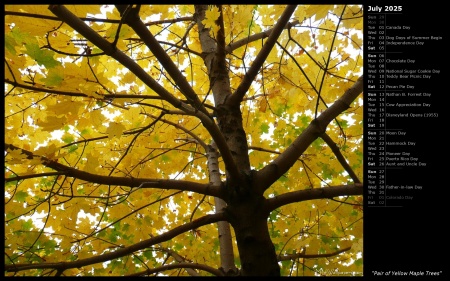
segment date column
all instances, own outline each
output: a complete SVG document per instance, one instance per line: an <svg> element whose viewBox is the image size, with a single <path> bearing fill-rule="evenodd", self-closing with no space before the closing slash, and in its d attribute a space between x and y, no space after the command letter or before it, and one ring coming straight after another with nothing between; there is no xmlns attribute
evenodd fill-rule
<svg viewBox="0 0 450 281"><path fill-rule="evenodd" d="M367 17L366 28L367 26L367 68L366 72L367 82L365 105L366 126L365 127L367 139L365 142L365 146L367 165L367 170L365 182L367 183L367 200L368 206L379 207L383 207L386 205L385 194L385 118L385 53L384 38L385 14L369 13Z"/></svg>

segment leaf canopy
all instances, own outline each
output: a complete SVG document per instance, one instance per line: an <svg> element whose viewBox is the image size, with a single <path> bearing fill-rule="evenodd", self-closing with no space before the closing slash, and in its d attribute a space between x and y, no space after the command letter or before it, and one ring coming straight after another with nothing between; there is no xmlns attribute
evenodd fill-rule
<svg viewBox="0 0 450 281"><path fill-rule="evenodd" d="M96 5L66 5L67 9L82 20L93 32L127 57L165 91L137 77L136 72L114 58L53 14L47 5L5 5L5 152L5 265L92 261L60 272L49 267L31 267L8 275L62 275L66 276L131 275L143 272L173 276L195 274L214 275L220 266L220 250L216 224L206 224L110 260L94 262L95 257L111 254L156 237L216 212L214 196L202 192L211 180L206 148L214 143L214 134L199 116L200 108L190 115L170 99L195 104L161 59L131 27L121 21L121 15L116 7ZM297 8L258 71L240 104L250 164L254 170L261 170L277 158L306 130L309 124L351 88L362 74L362 7L355 5L302 5ZM277 207L268 217L269 232L279 258L282 275L331 275L335 272L362 272L362 199L360 195L301 201ZM326 127L326 137L315 140L285 173L265 191L264 196L270 198L292 192L358 183L363 177L362 131L363 117L362 96ZM201 37L193 5L141 5L138 15L197 96L207 113L213 115L216 107ZM242 83L273 28L285 9L285 5L224 5L208 7L202 23L212 38L219 38L219 19L223 20L226 69L231 90L235 92ZM220 160L221 181L225 181L225 163ZM236 266L240 266L237 245L233 243ZM155 188L136 188L146 182L154 182Z"/></svg>

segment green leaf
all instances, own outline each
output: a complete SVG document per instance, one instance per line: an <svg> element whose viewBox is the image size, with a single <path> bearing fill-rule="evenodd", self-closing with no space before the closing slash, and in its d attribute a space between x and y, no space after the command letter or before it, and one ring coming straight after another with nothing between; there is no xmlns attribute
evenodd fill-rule
<svg viewBox="0 0 450 281"><path fill-rule="evenodd" d="M5 49L8 50L11 54L16 55L15 46L17 46L16 42L12 36L6 35L5 36Z"/></svg>
<svg viewBox="0 0 450 281"><path fill-rule="evenodd" d="M111 266L111 270L113 270L118 266L119 266L123 265L123 262L118 260L119 259L114 259L113 261L112 259Z"/></svg>
<svg viewBox="0 0 450 281"><path fill-rule="evenodd" d="M291 260L285 260L281 261L283 267L289 267L291 263Z"/></svg>
<svg viewBox="0 0 450 281"><path fill-rule="evenodd" d="M334 173L334 170L329 168L331 167L328 164L322 163L321 168L322 166L322 177L325 179L331 179Z"/></svg>
<svg viewBox="0 0 450 281"><path fill-rule="evenodd" d="M18 191L15 195L16 200L19 202L25 202L26 198L27 196L28 198L28 193L23 191Z"/></svg>
<svg viewBox="0 0 450 281"><path fill-rule="evenodd" d="M77 150L78 146L76 145L71 145L69 148L69 153L71 153Z"/></svg>
<svg viewBox="0 0 450 281"><path fill-rule="evenodd" d="M13 37L17 44L16 45L28 44L33 42L37 43L37 42L36 38L25 32L21 32L19 28L15 27L11 30L11 36Z"/></svg>
<svg viewBox="0 0 450 281"><path fill-rule="evenodd" d="M90 129L88 128L86 128L84 129L80 132L81 137L82 136L83 136L90 133Z"/></svg>
<svg viewBox="0 0 450 281"><path fill-rule="evenodd" d="M62 137L62 141L63 141L68 144L68 143L72 143L74 141L74 137L71 135L63 135Z"/></svg>
<svg viewBox="0 0 450 281"><path fill-rule="evenodd" d="M46 77L42 79L39 80L43 82L44 82L46 86L59 86L62 82L64 78L63 73L60 72L62 71L55 70L51 69L53 70L50 70Z"/></svg>
<svg viewBox="0 0 450 281"><path fill-rule="evenodd" d="M184 246L183 245L179 243L175 243L174 247L172 248L176 251L179 251L183 249Z"/></svg>
<svg viewBox="0 0 450 281"><path fill-rule="evenodd" d="M277 215L279 213L279 209L275 209L277 210L272 211L269 216L269 221L274 222L278 220Z"/></svg>
<svg viewBox="0 0 450 281"><path fill-rule="evenodd" d="M324 235L322 235L321 238L320 238L323 243L327 244L331 242L331 239L328 237Z"/></svg>
<svg viewBox="0 0 450 281"><path fill-rule="evenodd" d="M281 237L280 232L281 231L277 230L271 229L270 233L272 238L274 238Z"/></svg>
<svg viewBox="0 0 450 281"><path fill-rule="evenodd" d="M120 222L119 220L118 222L117 222L114 224L113 225L114 230L115 230L119 231L121 227Z"/></svg>
<svg viewBox="0 0 450 281"><path fill-rule="evenodd" d="M320 150L322 147L322 145L324 141L321 139L320 138L316 139L312 144L312 148L313 147L318 150Z"/></svg>
<svg viewBox="0 0 450 281"><path fill-rule="evenodd" d="M55 252L55 248L57 248L58 247L56 241L52 240L49 240L43 243L43 247L46 251L47 255L48 254Z"/></svg>
<svg viewBox="0 0 450 281"><path fill-rule="evenodd" d="M220 244L220 243L219 239L214 239L213 250L214 252L219 250Z"/></svg>
<svg viewBox="0 0 450 281"><path fill-rule="evenodd" d="M287 176L283 175L276 181L281 182L287 182L289 180Z"/></svg>
<svg viewBox="0 0 450 281"><path fill-rule="evenodd" d="M171 158L170 157L166 155L162 155L161 158L163 162L170 162L171 160Z"/></svg>
<svg viewBox="0 0 450 281"><path fill-rule="evenodd" d="M53 57L54 52L47 50L41 50L38 44L36 43L32 43L30 44L26 44L26 46L27 54L32 58L40 65L42 65L49 69L50 68L60 65L60 62L56 61Z"/></svg>
<svg viewBox="0 0 450 281"><path fill-rule="evenodd" d="M264 133L269 133L269 129L270 127L265 123L263 123L260 127L261 132Z"/></svg>
<svg viewBox="0 0 450 281"><path fill-rule="evenodd" d="M148 259L152 259L153 258L152 251L144 251L143 254L143 256L147 258Z"/></svg>
<svg viewBox="0 0 450 281"><path fill-rule="evenodd" d="M114 243L117 242L117 233L116 231L112 231L110 235L108 237L109 240Z"/></svg>
<svg viewBox="0 0 450 281"><path fill-rule="evenodd" d="M310 125L308 124L311 122L311 118L310 117L306 115L302 115L302 116L298 118L301 122L303 125L304 126Z"/></svg>
<svg viewBox="0 0 450 281"><path fill-rule="evenodd" d="M362 266L363 264L363 259L359 258L361 259L354 260L356 261L354 262L356 266Z"/></svg>
<svg viewBox="0 0 450 281"><path fill-rule="evenodd" d="M101 268L94 268L94 275L92 276L98 276L105 275L103 274L107 271L105 269Z"/></svg>
<svg viewBox="0 0 450 281"><path fill-rule="evenodd" d="M22 222L22 230L27 231L31 230L33 226L33 221L30 219L27 220Z"/></svg>
<svg viewBox="0 0 450 281"><path fill-rule="evenodd" d="M102 230L96 234L96 237L101 237L99 238L105 237L107 233L107 229L104 229Z"/></svg>

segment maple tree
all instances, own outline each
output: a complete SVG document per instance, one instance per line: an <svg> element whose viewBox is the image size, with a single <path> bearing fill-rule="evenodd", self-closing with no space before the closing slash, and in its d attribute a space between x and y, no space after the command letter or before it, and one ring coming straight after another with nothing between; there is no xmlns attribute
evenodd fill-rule
<svg viewBox="0 0 450 281"><path fill-rule="evenodd" d="M156 275L357 275L362 273L363 212L362 207L362 120L363 116L362 89L362 5L122 5L5 5L5 275L70 276L112 275L131 276Z"/></svg>

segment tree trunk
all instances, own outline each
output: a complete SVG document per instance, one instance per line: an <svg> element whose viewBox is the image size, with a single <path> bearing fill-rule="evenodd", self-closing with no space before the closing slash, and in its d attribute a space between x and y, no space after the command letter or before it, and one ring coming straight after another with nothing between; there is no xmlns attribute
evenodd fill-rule
<svg viewBox="0 0 450 281"><path fill-rule="evenodd" d="M234 224L234 226L237 242L241 263L241 276L280 276L280 268L278 264L275 249L269 234L267 222L267 218L256 218L253 216L249 216L243 215L238 223Z"/></svg>
<svg viewBox="0 0 450 281"><path fill-rule="evenodd" d="M208 8L208 5L195 5L195 20L197 24L202 50L202 56L209 75L210 85L214 98L216 119L221 132L225 139L235 164L239 174L226 172L227 177L225 186L228 195L226 200L227 206L225 210L228 220L234 228L241 264L240 276L280 276L280 270L277 260L275 249L270 237L267 222L267 213L263 212L264 197L257 191L262 189L256 189L253 180L249 158L247 138L242 123L242 114L239 103L231 106L226 104L226 100L231 96L230 80L225 58L225 39L222 15L216 22L220 26L216 40L210 36L210 30L203 25L202 21L205 17L205 13ZM221 253L226 252L221 248ZM229 270L233 268L228 265Z"/></svg>
<svg viewBox="0 0 450 281"><path fill-rule="evenodd" d="M231 200L227 209L227 213L230 222L234 229L241 263L241 270L240 275L245 276L280 276L280 268L278 264L276 252L270 236L267 221L267 213L263 211L264 196L251 192L247 194L240 194L239 198Z"/></svg>

